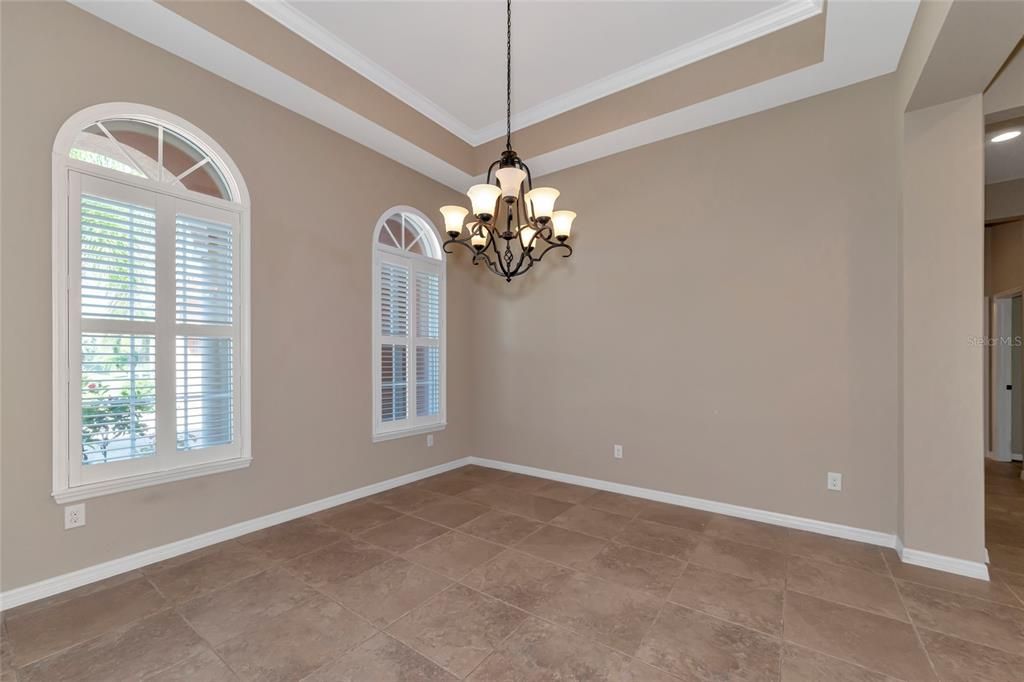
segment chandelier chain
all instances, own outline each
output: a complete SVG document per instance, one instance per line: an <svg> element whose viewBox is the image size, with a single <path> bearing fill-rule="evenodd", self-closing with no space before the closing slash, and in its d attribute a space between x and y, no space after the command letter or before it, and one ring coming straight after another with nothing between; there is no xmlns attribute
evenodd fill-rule
<svg viewBox="0 0 1024 682"><path fill-rule="evenodd" d="M507 126L506 149L512 151L511 140L511 0L507 0L507 41L506 80L507 84L506 97L506 116Z"/></svg>

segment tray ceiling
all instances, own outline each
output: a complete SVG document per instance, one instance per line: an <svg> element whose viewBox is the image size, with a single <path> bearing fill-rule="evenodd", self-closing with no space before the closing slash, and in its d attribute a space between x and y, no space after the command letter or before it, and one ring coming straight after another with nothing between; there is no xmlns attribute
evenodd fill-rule
<svg viewBox="0 0 1024 682"><path fill-rule="evenodd" d="M656 2L518 2L513 5L513 111L515 128L530 125L575 107L740 44L820 12L820 3L808 0L710 1ZM505 4L491 1L359 2L325 2L318 0L290 0L286 2L253 2L258 8L472 145L498 137L504 130Z"/></svg>
<svg viewBox="0 0 1024 682"><path fill-rule="evenodd" d="M534 177L890 73L897 68L919 1L778 0L728 2L514 2L515 146L528 157ZM309 0L232 2L68 0L85 11L459 191L477 182L503 133L504 2L330 2Z"/></svg>

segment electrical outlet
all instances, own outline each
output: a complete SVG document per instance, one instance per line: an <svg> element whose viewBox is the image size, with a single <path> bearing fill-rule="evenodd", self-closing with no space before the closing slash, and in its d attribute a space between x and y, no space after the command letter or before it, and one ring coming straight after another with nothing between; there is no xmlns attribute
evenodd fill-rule
<svg viewBox="0 0 1024 682"><path fill-rule="evenodd" d="M73 505L64 506L65 524L65 529L70 529L86 525L85 507L84 503Z"/></svg>
<svg viewBox="0 0 1024 682"><path fill-rule="evenodd" d="M842 491L842 473L829 472L827 476L827 489L833 491Z"/></svg>
<svg viewBox="0 0 1024 682"><path fill-rule="evenodd" d="M427 437L427 447L433 447L434 443L434 435L432 434L428 434Z"/></svg>
<svg viewBox="0 0 1024 682"><path fill-rule="evenodd" d="M623 459L623 446L617 444L613 446L613 457L617 459Z"/></svg>

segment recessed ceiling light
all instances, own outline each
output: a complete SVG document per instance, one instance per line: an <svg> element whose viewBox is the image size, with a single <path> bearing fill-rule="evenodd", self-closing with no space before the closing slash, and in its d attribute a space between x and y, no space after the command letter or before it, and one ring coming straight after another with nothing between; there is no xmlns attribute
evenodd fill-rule
<svg viewBox="0 0 1024 682"><path fill-rule="evenodd" d="M1002 142L1010 140L1015 138L1021 135L1021 130L1014 130L1012 131L1008 131L997 135L991 138L991 142Z"/></svg>

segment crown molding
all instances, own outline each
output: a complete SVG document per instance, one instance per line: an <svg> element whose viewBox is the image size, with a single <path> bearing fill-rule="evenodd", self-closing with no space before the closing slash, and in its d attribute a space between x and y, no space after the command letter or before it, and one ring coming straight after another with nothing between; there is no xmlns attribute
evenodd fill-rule
<svg viewBox="0 0 1024 682"><path fill-rule="evenodd" d="M352 69L365 78L466 142L475 145L476 132L438 104L324 28L286 0L246 0L250 4L294 33L338 61Z"/></svg>
<svg viewBox="0 0 1024 682"><path fill-rule="evenodd" d="M822 62L640 122L532 157L529 164L535 178L680 135L771 109L894 72L897 68L919 5L919 0L902 0L886 2L832 1L829 6L826 29L825 58ZM864 42L863 35L873 35L870 43Z"/></svg>
<svg viewBox="0 0 1024 682"><path fill-rule="evenodd" d="M67 0L73 5L129 33L338 133L432 179L461 192L474 182L471 175L292 77L271 66L152 0L136 0L132 2L109 2L105 0Z"/></svg>
<svg viewBox="0 0 1024 682"><path fill-rule="evenodd" d="M762 12L723 29L592 82L527 109L512 116L513 131L525 128L589 103L733 48L817 15L823 11L823 0L791 0L783 5ZM506 124L504 120L499 120L475 132L474 146L499 138L505 134Z"/></svg>
<svg viewBox="0 0 1024 682"><path fill-rule="evenodd" d="M805 68L530 158L534 178L654 142L770 109L889 73L897 68L920 0L895 0L887 2L832 1L827 12L824 60ZM69 0L72 4L152 44L324 126L461 193L480 180L387 129L349 109L298 80L278 70L152 0L109 2L102 0Z"/></svg>
<svg viewBox="0 0 1024 682"><path fill-rule="evenodd" d="M789 0L782 4L700 38L548 100L512 116L513 131L521 129L740 45L817 15L823 11L823 0ZM469 144L478 146L504 135L506 123L503 119L474 130L441 106L324 28L286 0L246 0L252 5L300 37L347 66Z"/></svg>

